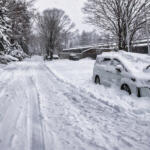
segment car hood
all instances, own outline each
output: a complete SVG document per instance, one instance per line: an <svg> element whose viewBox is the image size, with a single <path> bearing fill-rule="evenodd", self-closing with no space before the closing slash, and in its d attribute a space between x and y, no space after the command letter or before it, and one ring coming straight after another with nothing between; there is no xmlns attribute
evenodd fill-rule
<svg viewBox="0 0 150 150"><path fill-rule="evenodd" d="M126 68L127 68L127 69L135 78L145 80L150 80L150 70L146 70L146 68L148 65L148 63L138 62L134 63L136 62L132 62L128 61L129 62L124 63Z"/></svg>
<svg viewBox="0 0 150 150"><path fill-rule="evenodd" d="M135 73L134 76L136 79L145 80L150 80L150 73Z"/></svg>

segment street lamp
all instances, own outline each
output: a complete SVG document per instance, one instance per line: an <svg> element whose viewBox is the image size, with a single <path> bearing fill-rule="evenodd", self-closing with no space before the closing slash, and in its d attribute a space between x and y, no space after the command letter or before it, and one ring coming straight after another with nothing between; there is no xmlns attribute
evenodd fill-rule
<svg viewBox="0 0 150 150"><path fill-rule="evenodd" d="M127 33L126 38L127 44L128 52L130 52L130 48L129 37L129 30L128 17L128 13L127 9L128 11L127 6L128 5L126 1L125 3L125 5L126 9L125 7L126 11L126 31Z"/></svg>
<svg viewBox="0 0 150 150"><path fill-rule="evenodd" d="M145 0L145 6L144 4L145 9L144 7L145 11L145 18L146 32L147 39L148 51L149 56L150 54L150 50L149 37L148 25L147 14L147 10L146 6L147 0Z"/></svg>

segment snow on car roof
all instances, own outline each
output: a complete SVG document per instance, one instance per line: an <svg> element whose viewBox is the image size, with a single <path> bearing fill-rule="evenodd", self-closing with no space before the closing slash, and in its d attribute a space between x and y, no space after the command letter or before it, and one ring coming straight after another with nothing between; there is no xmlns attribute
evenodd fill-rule
<svg viewBox="0 0 150 150"><path fill-rule="evenodd" d="M101 54L103 55L100 55L97 57L98 59L103 57L107 57L113 59L115 58L121 61L128 71L129 71L134 75L139 77L140 78L149 78L150 80L150 74L145 72L144 71L145 68L149 65L150 65L150 56L146 54L140 54L128 52L122 51L118 51L120 52L105 52Z"/></svg>

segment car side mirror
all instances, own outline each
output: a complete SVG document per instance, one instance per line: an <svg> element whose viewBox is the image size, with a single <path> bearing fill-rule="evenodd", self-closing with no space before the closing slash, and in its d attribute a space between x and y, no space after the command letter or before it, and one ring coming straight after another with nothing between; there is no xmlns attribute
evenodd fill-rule
<svg viewBox="0 0 150 150"><path fill-rule="evenodd" d="M124 68L120 65L117 65L115 69L116 69L116 71L121 73L123 69Z"/></svg>

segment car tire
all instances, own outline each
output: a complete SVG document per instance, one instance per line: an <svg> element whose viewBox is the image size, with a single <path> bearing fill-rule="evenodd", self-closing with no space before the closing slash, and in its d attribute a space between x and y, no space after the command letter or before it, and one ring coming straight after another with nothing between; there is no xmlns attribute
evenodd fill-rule
<svg viewBox="0 0 150 150"><path fill-rule="evenodd" d="M121 86L121 90L122 90L126 92L130 95L132 94L130 87L126 84L124 84Z"/></svg>
<svg viewBox="0 0 150 150"><path fill-rule="evenodd" d="M139 88L137 88L137 97L141 97L141 89Z"/></svg>
<svg viewBox="0 0 150 150"><path fill-rule="evenodd" d="M100 84L100 80L99 76L96 76L95 79L95 84Z"/></svg>

